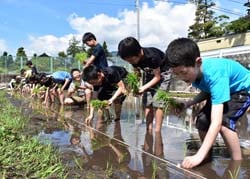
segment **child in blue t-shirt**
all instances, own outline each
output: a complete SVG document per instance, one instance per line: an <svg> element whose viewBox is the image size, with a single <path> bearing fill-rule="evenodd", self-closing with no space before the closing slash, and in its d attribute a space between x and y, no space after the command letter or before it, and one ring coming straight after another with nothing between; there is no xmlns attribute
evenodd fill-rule
<svg viewBox="0 0 250 179"><path fill-rule="evenodd" d="M198 129L200 137L203 142L200 148L196 154L192 156L185 157L182 163L182 167L187 168L192 168L200 164L207 157L218 134L220 133L229 149L233 160L242 160L240 145L239 142L239 138L236 132L236 122L246 111L250 105L250 71L234 60L222 58L215 58L205 59L201 58L199 48L195 42L187 38L179 38L170 43L166 51L166 57L169 62L170 68L174 74L182 80L188 83L192 83L193 86L201 90L199 94L191 100L185 103L183 107L188 107L202 101L206 100L206 104L197 116L196 125Z"/></svg>

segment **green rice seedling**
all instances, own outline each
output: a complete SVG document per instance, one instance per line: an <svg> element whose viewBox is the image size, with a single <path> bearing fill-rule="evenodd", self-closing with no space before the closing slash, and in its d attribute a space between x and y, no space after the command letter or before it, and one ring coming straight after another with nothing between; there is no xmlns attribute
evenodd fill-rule
<svg viewBox="0 0 250 179"><path fill-rule="evenodd" d="M95 151L100 149L104 147L109 145L109 139L108 139L105 137L98 137L91 139L92 150Z"/></svg>
<svg viewBox="0 0 250 179"><path fill-rule="evenodd" d="M1 115L0 116L0 153L3 155L0 155L1 167L0 176L3 175L2 178L66 178L67 174L66 168L63 165L59 157L59 153L50 145L45 145L41 144L37 138L29 136L23 134L25 129L25 125L28 123L28 119L23 117L21 111L22 110L18 110L13 106L10 103L6 98L6 94L0 92L0 106L4 104L5 107L0 108Z"/></svg>
<svg viewBox="0 0 250 179"><path fill-rule="evenodd" d="M80 52L75 54L75 58L76 60L82 62L80 63L84 63L87 59L88 58L88 54L85 52Z"/></svg>
<svg viewBox="0 0 250 179"><path fill-rule="evenodd" d="M83 168L80 163L76 157L74 157L75 164L77 165L79 169L83 170Z"/></svg>
<svg viewBox="0 0 250 179"><path fill-rule="evenodd" d="M158 169L156 160L153 160L152 163L152 169L153 167L152 175L152 179L156 179L157 177L156 178L157 174L157 171Z"/></svg>
<svg viewBox="0 0 250 179"><path fill-rule="evenodd" d="M105 172L105 177L107 178L111 178L113 174L113 168L110 162L108 160L107 162Z"/></svg>
<svg viewBox="0 0 250 179"><path fill-rule="evenodd" d="M74 81L75 87L76 88L78 89L80 87L81 83L80 81Z"/></svg>
<svg viewBox="0 0 250 179"><path fill-rule="evenodd" d="M176 108L180 106L179 105L175 100L174 98L170 97L169 93L163 90L159 89L158 89L156 93L156 100L161 101L163 101L165 108L164 106L164 110L166 113L168 109L169 110L170 107Z"/></svg>
<svg viewBox="0 0 250 179"><path fill-rule="evenodd" d="M237 179L238 178L239 170L240 172L240 167L239 167L233 171L229 170L228 171L231 179Z"/></svg>
<svg viewBox="0 0 250 179"><path fill-rule="evenodd" d="M185 158L187 154L187 146L184 142L183 146L183 150L184 156Z"/></svg>
<svg viewBox="0 0 250 179"><path fill-rule="evenodd" d="M129 92L130 92L135 95L138 94L139 90L139 82L140 84L139 78L136 73L132 72L130 73L128 73L125 79L125 82Z"/></svg>
<svg viewBox="0 0 250 179"><path fill-rule="evenodd" d="M87 179L96 179L97 178L95 174L90 171L87 171L86 178Z"/></svg>
<svg viewBox="0 0 250 179"><path fill-rule="evenodd" d="M97 109L102 109L100 110L107 108L108 106L108 102L109 101L105 100L102 101L97 99L95 100L91 100L91 102L90 102L93 108L99 110Z"/></svg>
<svg viewBox="0 0 250 179"><path fill-rule="evenodd" d="M90 103L93 108L98 111L98 116L102 118L106 121L109 121L111 119L110 114L109 108L108 110L109 105L107 100L103 100L103 101L97 99L95 100L91 100L91 102Z"/></svg>

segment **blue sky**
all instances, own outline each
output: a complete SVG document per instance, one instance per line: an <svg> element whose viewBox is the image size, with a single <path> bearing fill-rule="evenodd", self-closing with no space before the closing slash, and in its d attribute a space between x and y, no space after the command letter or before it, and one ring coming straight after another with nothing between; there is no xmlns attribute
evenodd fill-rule
<svg viewBox="0 0 250 179"><path fill-rule="evenodd" d="M32 56L34 52L38 54L45 52L51 55L56 55L60 51L65 51L68 46L70 40L73 36L80 40L83 33L89 31L95 32L97 39L101 44L105 40L110 51L116 50L118 44L121 39L127 36L136 36L137 32L136 28L137 20L135 9L135 0L62 0L58 1L54 0L0 0L0 55L5 51L15 56L17 48L24 47L27 54ZM163 50L171 40L177 37L186 36L188 27L193 23L195 6L191 4L187 4L187 0L140 0L140 39L143 46L154 46ZM218 12L230 16L232 20L242 15L246 14L246 8L242 5L248 0L216 0Z"/></svg>

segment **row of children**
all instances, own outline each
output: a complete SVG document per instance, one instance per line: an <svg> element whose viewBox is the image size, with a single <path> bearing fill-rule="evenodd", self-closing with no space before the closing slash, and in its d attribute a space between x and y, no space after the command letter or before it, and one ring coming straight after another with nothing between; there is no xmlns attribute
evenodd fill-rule
<svg viewBox="0 0 250 179"><path fill-rule="evenodd" d="M236 121L246 112L250 105L250 72L239 63L231 59L205 58L201 58L198 46L193 40L186 38L179 38L174 40L169 44L165 53L156 48L150 47L142 47L136 39L132 37L127 37L119 42L118 49L118 53L121 58L132 65L135 70L144 70L144 77L143 84L139 89L138 95L142 94L143 105L145 112L145 116L147 123L147 130L152 130L153 126L153 120L155 117L155 131L161 131L162 123L164 114L163 110L164 104L160 101L155 99L156 89L169 90L171 78L171 74L188 83L192 83L193 86L200 89L200 93L195 97L186 102L180 102L178 112L195 104L206 100L206 105L202 108L197 116L196 123L201 139L203 142L197 153L184 159L181 166L185 168L191 168L197 166L208 157L211 152L212 146L219 132L220 133L230 151L233 160L242 160L239 139L236 130ZM84 34L83 38L83 42L94 49L92 54L85 65L83 71L83 79L91 86L87 87L92 91L97 92L97 98L101 100L107 100L110 105L113 103L118 106L116 110L117 114L116 119L119 119L119 114L121 110L121 105L125 98L125 86L123 80L127 73L126 68L115 66L108 66L103 50L96 40L95 35L89 32ZM93 117L93 109L90 109L90 114L85 121L90 122ZM80 79L80 71L78 71L77 77ZM74 75L72 73L69 78Z"/></svg>

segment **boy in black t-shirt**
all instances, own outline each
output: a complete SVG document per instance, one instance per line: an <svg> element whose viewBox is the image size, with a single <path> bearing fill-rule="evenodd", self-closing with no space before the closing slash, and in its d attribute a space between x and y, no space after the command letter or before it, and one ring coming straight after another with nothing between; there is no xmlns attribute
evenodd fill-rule
<svg viewBox="0 0 250 179"><path fill-rule="evenodd" d="M117 66L112 66L101 69L100 69L93 65L89 65L91 66L86 67L83 72L83 79L95 87L99 87L97 98L100 100L108 100L108 104L110 105L114 102L116 116L115 120L119 120L120 118L121 110L121 106L126 96L125 97L126 90L123 81L127 74L128 73L125 68ZM88 124L93 118L93 107L91 107L90 110L90 115L85 120Z"/></svg>
<svg viewBox="0 0 250 179"><path fill-rule="evenodd" d="M32 71L32 75L34 75L38 74L38 72L35 65L34 66L31 60L28 60L26 63L26 64Z"/></svg>
<svg viewBox="0 0 250 179"><path fill-rule="evenodd" d="M129 63L133 66L136 71L140 70L144 70L145 77L143 81L143 85L139 89L139 94L143 94L143 103L145 111L145 115L147 124L147 130L152 130L153 126L152 127L154 116L154 112L155 112L156 125L155 130L157 132L161 131L162 123L164 114L163 109L165 104L161 101L157 100L155 95L158 88L167 91L169 90L171 76L167 62L164 58L164 53L160 50L156 48L151 47L147 48L143 48L139 43L134 37L128 37L122 40L121 40L118 46L118 53L121 58ZM154 107L156 110L154 111Z"/></svg>
<svg viewBox="0 0 250 179"><path fill-rule="evenodd" d="M108 65L105 53L103 47L98 43L94 34L90 32L88 32L84 34L82 40L83 43L92 48L92 53L90 57L89 57L87 61L84 65L84 69L85 68L92 64L99 68L103 68L108 67Z"/></svg>

